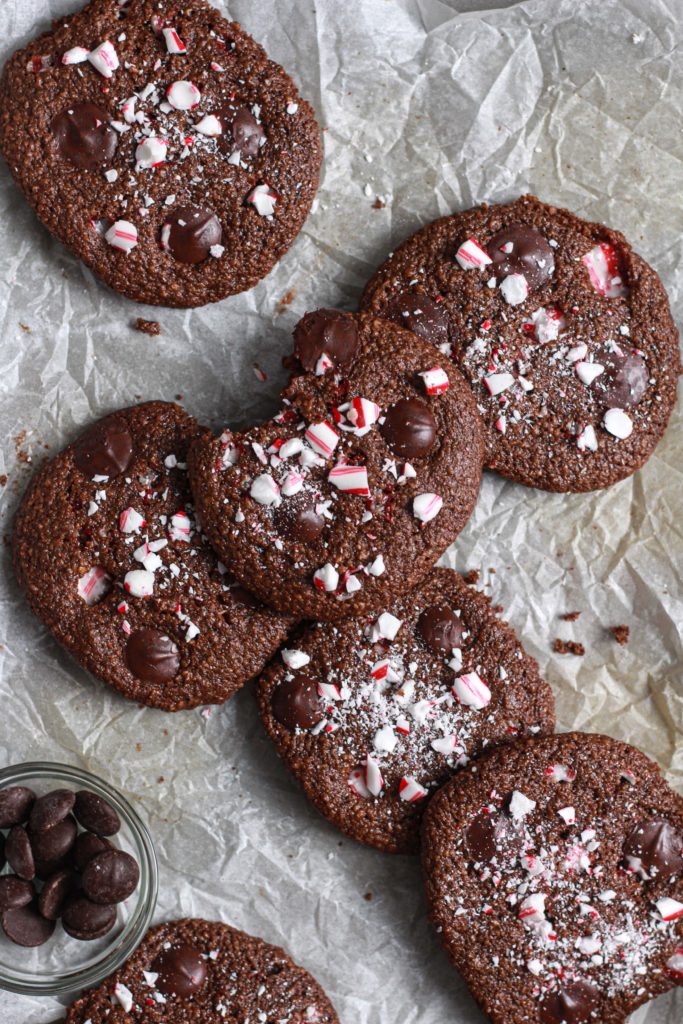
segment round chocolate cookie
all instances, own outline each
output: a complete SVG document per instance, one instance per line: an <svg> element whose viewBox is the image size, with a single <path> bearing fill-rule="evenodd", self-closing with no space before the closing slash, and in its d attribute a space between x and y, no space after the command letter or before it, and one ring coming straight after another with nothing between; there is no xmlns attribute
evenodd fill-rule
<svg viewBox="0 0 683 1024"><path fill-rule="evenodd" d="M88 428L81 437L38 470L15 517L14 560L16 574L33 610L84 667L134 701L171 711L223 701L260 670L285 637L291 620L259 605L230 576L201 535L194 513L185 466L190 441L206 433L184 410L172 403L150 402L109 415ZM40 812L36 803L31 819Z"/></svg>
<svg viewBox="0 0 683 1024"><path fill-rule="evenodd" d="M119 972L75 1002L67 1011L66 1024L110 1024L139 1019L166 1024L214 1024L218 1021L309 1021L318 1024L338 1024L338 1018L327 996L309 973L294 963L283 950L223 924L196 919L186 919L163 924L150 930L140 946Z"/></svg>
<svg viewBox="0 0 683 1024"><path fill-rule="evenodd" d="M442 788L431 801L423 822L423 865L432 917L449 955L493 1024L622 1024L637 1007L681 982L683 973L683 800L665 783L656 764L634 748L604 736L573 733L519 742L492 752Z"/></svg>
<svg viewBox="0 0 683 1024"><path fill-rule="evenodd" d="M399 247L366 285L362 307L389 318L430 339L442 353L449 354L472 387L487 428L486 465L515 481L552 491L586 491L607 487L643 466L664 433L675 401L680 364L678 337L661 280L618 232L525 196L507 205L480 207L432 222Z"/></svg>
<svg viewBox="0 0 683 1024"><path fill-rule="evenodd" d="M80 12L57 21L53 29L10 57L0 82L0 147L13 175L44 225L113 289L138 302L186 308L216 301L254 286L289 249L309 212L317 187L322 155L319 130L312 107L300 97L292 80L238 24L229 22L206 0L191 0L181 5L164 0L137 0L132 5L116 0L94 0Z"/></svg>
<svg viewBox="0 0 683 1024"><path fill-rule="evenodd" d="M526 654L510 627L495 616L487 597L469 588L454 570L435 568L419 586L374 619L350 619L339 625L321 624L312 625L266 669L259 683L259 701L263 721L281 756L323 816L355 839L389 852L408 853L418 849L421 816L434 790L489 746L554 729L554 699L533 658Z"/></svg>
<svg viewBox="0 0 683 1024"><path fill-rule="evenodd" d="M282 412L271 421L240 435L226 430L219 439L200 438L190 452L189 472L198 512L211 543L239 579L265 602L302 619L335 620L377 612L394 596L411 588L430 568L466 524L478 496L483 455L482 425L470 390L450 363L448 373L434 366L434 350L427 342L386 321L345 314L343 362L314 345L297 327L295 355L316 370L295 374L283 394ZM320 345L331 342L320 330Z"/></svg>

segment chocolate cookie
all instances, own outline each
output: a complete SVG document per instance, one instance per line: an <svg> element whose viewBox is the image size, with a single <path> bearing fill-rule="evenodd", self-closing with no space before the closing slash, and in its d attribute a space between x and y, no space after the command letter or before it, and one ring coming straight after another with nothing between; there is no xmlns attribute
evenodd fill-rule
<svg viewBox="0 0 683 1024"><path fill-rule="evenodd" d="M637 1007L683 981L683 799L669 788L656 765L635 748L603 736L574 733L520 742L493 752L442 788L429 805L423 824L423 862L432 917L451 958L493 1024L622 1024Z"/></svg>
<svg viewBox="0 0 683 1024"><path fill-rule="evenodd" d="M319 131L312 108L299 95L292 80L237 23L228 23L210 3L194 0L179 5L168 0L95 0L79 13L56 21L54 29L15 54L6 65L0 86L0 147L15 178L44 225L112 288L135 301L180 307L198 306L250 288L266 275L292 244L308 213L317 187L321 158Z"/></svg>
<svg viewBox="0 0 683 1024"><path fill-rule="evenodd" d="M91 426L75 442L38 470L18 510L14 535L15 572L34 612L84 667L132 700L170 711L224 701L244 682L259 671L284 638L292 621L263 607L231 578L201 535L194 513L184 464L191 440L206 433L184 410L172 403L150 402L109 415Z"/></svg>
<svg viewBox="0 0 683 1024"><path fill-rule="evenodd" d="M140 1020L170 1024L214 1024L218 1021L309 1022L316 1024L338 1024L338 1018L327 996L308 972L294 963L283 950L223 924L196 919L186 919L163 924L150 930L140 946L118 973L75 1002L67 1011L66 1024L125 1024Z"/></svg>
<svg viewBox="0 0 683 1024"><path fill-rule="evenodd" d="M297 331L297 354L316 371L295 375L283 393L283 409L274 420L240 435L226 430L219 439L199 439L190 452L189 473L199 515L213 546L239 579L269 605L300 618L335 620L377 612L394 596L411 588L429 569L467 522L478 495L483 454L482 427L470 390L451 365L447 373L435 367L433 347L392 324L365 316L345 316L344 328L354 338L343 359L331 351L324 327L337 314L320 311L303 319L318 321L317 344L301 343L301 324Z"/></svg>
<svg viewBox="0 0 683 1024"><path fill-rule="evenodd" d="M536 662L525 653L509 626L495 617L487 597L469 588L455 571L435 568L415 590L398 600L375 620L351 619L339 625L315 624L294 640L266 670L259 683L259 700L263 721L280 754L315 806L334 824L355 839L390 852L409 853L417 849L421 816L431 794L450 776L491 745L508 742L517 737L549 732L554 728L554 701L549 686L540 678Z"/></svg>
<svg viewBox="0 0 683 1024"><path fill-rule="evenodd" d="M663 286L655 271L638 256L620 233L525 196L505 206L480 207L437 220L407 240L377 272L366 287L362 307L399 322L434 343L443 354L450 354L471 384L487 428L487 465L514 481L553 491L586 491L606 487L628 476L644 464L664 433L674 404L680 364L677 333Z"/></svg>

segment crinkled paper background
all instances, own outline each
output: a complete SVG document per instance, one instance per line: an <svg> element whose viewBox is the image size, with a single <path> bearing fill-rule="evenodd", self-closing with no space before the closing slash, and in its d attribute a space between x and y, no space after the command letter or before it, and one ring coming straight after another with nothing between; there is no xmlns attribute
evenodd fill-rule
<svg viewBox="0 0 683 1024"><path fill-rule="evenodd" d="M4 538L30 469L97 415L137 400L181 396L190 413L216 427L257 422L275 409L292 326L305 310L324 305L354 306L366 279L390 248L427 220L482 200L503 201L526 190L622 229L661 274L679 315L683 298L683 110L682 0L527 0L490 11L483 0L230 0L229 11L291 72L318 112L325 139L325 170L317 204L293 250L253 292L198 311L145 310L109 292L42 230L2 166L0 173L1 224L0 471L9 477L0 497ZM5 544L0 612L0 759L7 764L38 757L80 764L113 782L138 806L154 833L162 872L158 919L183 913L222 918L285 947L323 983L346 1024L474 1024L483 1020L427 925L417 863L408 858L392 859L344 840L311 810L263 735L250 687L206 718L198 711L169 716L126 703L80 670L28 612L15 585ZM554 687L562 729L602 730L636 743L659 760L679 788L683 779L681 461L679 413L650 463L630 480L597 495L549 495L486 477L476 513L447 560L461 569L476 568ZM72 0L2 0L2 57L72 7ZM50 1024L63 1013L58 1002L0 994L2 1024ZM638 1024L674 1024L683 1017L683 991L637 1013ZM556 636L584 641L584 659L550 653ZM130 328L137 315L161 320L162 337L149 339ZM632 641L623 649L609 635L608 626L629 624ZM582 610L578 623L561 623L559 613ZM252 370L256 362L269 377L261 383Z"/></svg>

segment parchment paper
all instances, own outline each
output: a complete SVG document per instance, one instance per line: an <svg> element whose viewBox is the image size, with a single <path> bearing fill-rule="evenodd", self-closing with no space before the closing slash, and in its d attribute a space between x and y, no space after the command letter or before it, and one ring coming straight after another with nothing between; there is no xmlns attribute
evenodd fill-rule
<svg viewBox="0 0 683 1024"><path fill-rule="evenodd" d="M427 220L482 200L504 201L526 190L622 229L663 276L677 314L682 313L683 187L683 5L680 0L529 0L493 11L474 1L414 0L232 0L228 10L294 75L325 128L326 166L316 208L294 247L276 270L252 292L194 312L146 310L110 293L42 230L2 166L0 417L3 531L6 535L29 469L95 416L139 399L183 397L190 412L215 427L256 422L274 411L292 326L305 310L328 304L354 308L365 280L392 247ZM475 1024L483 1020L427 925L417 862L393 859L343 839L310 808L264 738L249 686L221 710L170 715L129 705L83 673L29 614L14 583L5 546L0 611L0 756L4 764L35 758L64 760L101 774L134 801L154 832L162 873L157 919L184 914L218 917L285 947L323 983L346 1024ZM554 687L562 729L601 730L637 744L662 763L675 786L683 780L681 444L679 413L647 467L630 480L597 495L553 496L486 477L476 513L446 561L462 569L476 568ZM73 0L2 0L2 59L55 16L71 11ZM0 995L2 1024L46 1024L62 1016L59 1002ZM672 1024L683 1019L683 991L637 1013L638 1022ZM584 658L554 655L550 647L555 636L585 642ZM163 334L155 340L130 329L138 315L160 320ZM618 647L607 628L624 623L632 629L628 647ZM577 623L560 622L561 612L582 611ZM264 383L253 374L254 362L269 375Z"/></svg>

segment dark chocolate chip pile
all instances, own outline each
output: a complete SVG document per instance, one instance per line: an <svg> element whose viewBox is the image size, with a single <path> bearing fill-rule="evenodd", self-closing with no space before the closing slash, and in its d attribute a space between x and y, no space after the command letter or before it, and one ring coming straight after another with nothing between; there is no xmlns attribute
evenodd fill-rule
<svg viewBox="0 0 683 1024"><path fill-rule="evenodd" d="M71 937L85 941L101 938L113 928L117 917L116 905L132 895L139 882L139 866L131 855L115 847L108 838L120 832L121 824L118 814L105 799L88 790L55 789L39 797L28 787L14 786L0 790L0 858L0 870L8 867L11 873L0 875L0 922L7 937L16 944L27 947L40 946L50 939L60 918L64 929Z"/></svg>

